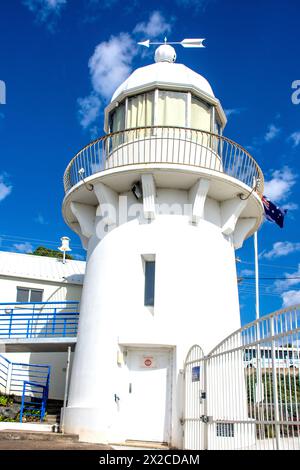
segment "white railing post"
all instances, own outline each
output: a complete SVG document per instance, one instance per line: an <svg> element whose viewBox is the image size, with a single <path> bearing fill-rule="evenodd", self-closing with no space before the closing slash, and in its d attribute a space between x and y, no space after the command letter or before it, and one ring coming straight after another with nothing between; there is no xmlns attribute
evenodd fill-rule
<svg viewBox="0 0 300 470"><path fill-rule="evenodd" d="M271 351L272 357L272 380L273 398L275 426L276 448L278 450L280 450L280 426L279 422L280 416L279 412L278 389L278 385L276 369L276 348L274 336L274 317L270 317L270 330L272 341Z"/></svg>
<svg viewBox="0 0 300 470"><path fill-rule="evenodd" d="M207 392L207 363L209 359L206 355L203 359L203 388L202 386L205 395L204 402L204 415L207 416L208 414L208 408L207 397L208 399ZM207 422L204 426L204 431L203 429L204 435L204 450L209 450L208 435L208 429L209 423Z"/></svg>
<svg viewBox="0 0 300 470"><path fill-rule="evenodd" d="M11 383L12 373L12 369L13 365L10 361L8 364L7 374L6 383L6 388L5 393L6 395L10 395Z"/></svg>

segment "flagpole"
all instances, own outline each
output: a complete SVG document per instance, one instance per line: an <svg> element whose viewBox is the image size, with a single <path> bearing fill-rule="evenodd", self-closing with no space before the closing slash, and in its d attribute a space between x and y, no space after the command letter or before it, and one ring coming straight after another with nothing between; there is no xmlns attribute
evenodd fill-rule
<svg viewBox="0 0 300 470"><path fill-rule="evenodd" d="M258 253L258 241L257 230L254 234L254 243L255 265L255 302L256 320L259 320L260 316L259 287L259 276ZM262 378L261 361L261 357L260 346L258 342L256 350L257 371L256 378L256 403L260 403L264 398L264 394ZM257 340L260 341L260 326L258 322L257 323L256 330ZM262 420L261 411L259 407L258 413ZM259 431L261 435L261 430L259 430Z"/></svg>
<svg viewBox="0 0 300 470"><path fill-rule="evenodd" d="M257 321L260 317L260 311L259 292L259 275L258 256L258 243L257 230L254 234L254 243L255 263L255 293L256 303L255 301L256 309L256 319Z"/></svg>

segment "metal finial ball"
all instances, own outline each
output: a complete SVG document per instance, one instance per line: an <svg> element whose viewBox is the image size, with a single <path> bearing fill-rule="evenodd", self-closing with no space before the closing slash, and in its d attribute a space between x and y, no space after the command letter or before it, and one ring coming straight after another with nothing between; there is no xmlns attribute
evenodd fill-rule
<svg viewBox="0 0 300 470"><path fill-rule="evenodd" d="M167 62L171 63L175 62L176 58L176 53L175 49L171 46L166 44L163 44L156 49L155 54L155 62Z"/></svg>

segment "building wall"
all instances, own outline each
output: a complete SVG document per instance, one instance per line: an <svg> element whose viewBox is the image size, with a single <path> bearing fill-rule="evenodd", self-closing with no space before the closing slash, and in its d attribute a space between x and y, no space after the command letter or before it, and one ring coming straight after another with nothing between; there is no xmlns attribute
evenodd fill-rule
<svg viewBox="0 0 300 470"><path fill-rule="evenodd" d="M59 302L75 300L80 300L81 297L82 285L64 285L60 283L30 279L19 278L15 277L7 277L0 274L0 303L11 302L16 302L17 291L17 287L26 287L36 289L44 289L43 302ZM18 353L3 353L0 348L0 353L5 357L12 361L20 363L42 364L46 364L51 366L49 398L62 400L64 396L66 367L67 357L67 352L52 352L34 353L30 352Z"/></svg>
<svg viewBox="0 0 300 470"><path fill-rule="evenodd" d="M64 396L65 386L66 371L67 357L67 352L58 352L60 353L47 352L41 353L24 352L20 353L2 353L2 355L8 359L13 362L29 364L37 364L50 365L51 368L50 375L49 399L63 400ZM30 380L30 376L26 376L24 373L25 377L24 380ZM72 364L72 358L73 354L71 354L71 366Z"/></svg>
<svg viewBox="0 0 300 470"><path fill-rule="evenodd" d="M0 303L9 302L16 302L17 294L17 287L25 287L44 290L43 297L43 302L50 302L74 300L80 300L82 287L81 285L66 285L59 283L38 280L4 276L0 274Z"/></svg>

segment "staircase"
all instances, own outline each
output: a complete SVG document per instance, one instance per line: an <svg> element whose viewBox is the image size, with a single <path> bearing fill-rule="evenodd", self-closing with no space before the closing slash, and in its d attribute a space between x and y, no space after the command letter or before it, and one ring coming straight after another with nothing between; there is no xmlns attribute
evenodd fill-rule
<svg viewBox="0 0 300 470"><path fill-rule="evenodd" d="M60 421L61 409L63 406L63 401L59 400L48 400L48 401L46 409L46 417L44 422L47 424L55 426L55 425L59 425Z"/></svg>
<svg viewBox="0 0 300 470"><path fill-rule="evenodd" d="M34 364L17 363L10 361L5 357L0 354L0 393L7 395L17 395L22 397L20 415L20 422L23 422L23 417L30 416L39 417L41 422L44 420L48 397L50 374L50 366L46 365Z"/></svg>

